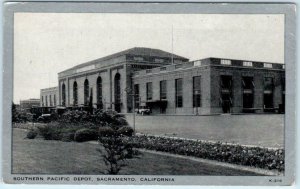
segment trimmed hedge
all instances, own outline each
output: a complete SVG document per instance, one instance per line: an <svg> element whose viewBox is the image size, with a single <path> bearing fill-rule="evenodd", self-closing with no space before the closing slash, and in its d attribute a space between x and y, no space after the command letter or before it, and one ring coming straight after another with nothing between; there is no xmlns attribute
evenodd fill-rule
<svg viewBox="0 0 300 189"><path fill-rule="evenodd" d="M224 144L219 142L215 143L191 140L150 136L142 135L134 137L133 141L135 148L141 148L165 152L182 155L192 156L202 158L243 165L256 167L266 169L275 169L280 171L284 171L284 149L271 149L259 147L252 147L237 145ZM127 138L128 142L132 142L129 137Z"/></svg>
<svg viewBox="0 0 300 189"><path fill-rule="evenodd" d="M83 142L93 140L97 140L98 138L98 133L94 130L83 128L84 129L80 129L75 132L74 140L77 142Z"/></svg>
<svg viewBox="0 0 300 189"><path fill-rule="evenodd" d="M98 132L99 132L99 136L102 137L106 137L111 136L115 133L114 132L113 128L109 127L110 126L106 126L104 127L99 127Z"/></svg>
<svg viewBox="0 0 300 189"><path fill-rule="evenodd" d="M69 142L74 141L75 134L76 133L71 131L69 132L62 133L62 138L60 139L64 142Z"/></svg>
<svg viewBox="0 0 300 189"><path fill-rule="evenodd" d="M56 127L52 127L48 125L46 126L42 126L38 127L38 131L41 136L46 140L61 140L62 138L61 131Z"/></svg>

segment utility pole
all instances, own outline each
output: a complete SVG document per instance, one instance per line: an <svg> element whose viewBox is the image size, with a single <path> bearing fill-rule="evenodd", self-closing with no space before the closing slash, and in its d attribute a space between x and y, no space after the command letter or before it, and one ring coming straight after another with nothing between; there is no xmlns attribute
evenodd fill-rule
<svg viewBox="0 0 300 189"><path fill-rule="evenodd" d="M173 49L173 23L172 26L172 40L171 38L172 44L172 49L171 62L172 66L174 63L174 57L173 52L174 54Z"/></svg>

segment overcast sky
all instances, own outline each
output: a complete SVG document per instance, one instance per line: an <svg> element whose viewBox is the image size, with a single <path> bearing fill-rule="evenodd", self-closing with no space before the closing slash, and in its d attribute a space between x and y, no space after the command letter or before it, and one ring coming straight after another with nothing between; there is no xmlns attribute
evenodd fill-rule
<svg viewBox="0 0 300 189"><path fill-rule="evenodd" d="M188 58L192 60L210 57L216 57L271 62L284 63L284 15L248 15L178 14L122 14L52 13L16 13L14 19L14 102L19 103L20 99L39 98L40 89L50 87L57 86L58 81L57 73L76 65L133 47L143 47L156 48L172 52L172 24L173 26L173 33L174 53Z"/></svg>

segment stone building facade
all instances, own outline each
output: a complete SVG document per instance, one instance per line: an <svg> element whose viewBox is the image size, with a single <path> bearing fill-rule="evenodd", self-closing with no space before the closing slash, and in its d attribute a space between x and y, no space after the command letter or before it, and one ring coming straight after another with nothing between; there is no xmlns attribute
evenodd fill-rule
<svg viewBox="0 0 300 189"><path fill-rule="evenodd" d="M136 72L133 77L135 90L138 95L136 95L136 106L142 105L151 107L153 113L180 114L202 114L225 113L260 112L276 111L284 105L285 97L285 74L284 65L280 64L238 60L234 60L215 58L208 58L177 65L173 65L156 68L149 70L144 70Z"/></svg>
<svg viewBox="0 0 300 189"><path fill-rule="evenodd" d="M194 61L190 61L186 58L157 49L143 48L133 48L79 65L61 72L58 75L58 88L41 89L41 106L48 106L79 107L90 106L106 110L113 110L124 113L132 112L134 105L136 109L142 106L149 106L154 114L202 114L256 112L261 112L276 111L284 106L285 98L285 71L284 64L251 61L213 58L208 58ZM52 99L53 105L48 99Z"/></svg>
<svg viewBox="0 0 300 189"><path fill-rule="evenodd" d="M20 100L20 110L25 111L29 111L30 108L34 107L38 107L40 104L40 99L36 99L30 98L32 99Z"/></svg>
<svg viewBox="0 0 300 189"><path fill-rule="evenodd" d="M43 107L54 107L58 105L58 100L59 96L58 87L53 87L49 88L41 89L40 94L40 106Z"/></svg>
<svg viewBox="0 0 300 189"><path fill-rule="evenodd" d="M88 106L92 105L93 107L107 110L110 109L123 113L132 111L132 76L135 71L170 65L172 58L175 63L180 64L189 61L186 58L157 49L143 48L136 47L95 60L79 65L59 73L58 74L59 98L58 105L69 107L84 106Z"/></svg>

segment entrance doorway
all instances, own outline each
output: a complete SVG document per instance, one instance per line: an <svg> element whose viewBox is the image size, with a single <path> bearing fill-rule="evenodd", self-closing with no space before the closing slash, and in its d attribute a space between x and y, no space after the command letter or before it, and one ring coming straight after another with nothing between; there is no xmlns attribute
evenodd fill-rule
<svg viewBox="0 0 300 189"><path fill-rule="evenodd" d="M222 75L221 78L220 82L221 94L221 105L223 113L229 113L231 112L231 108L233 104L232 101L233 97L232 88L232 76L224 75Z"/></svg>

